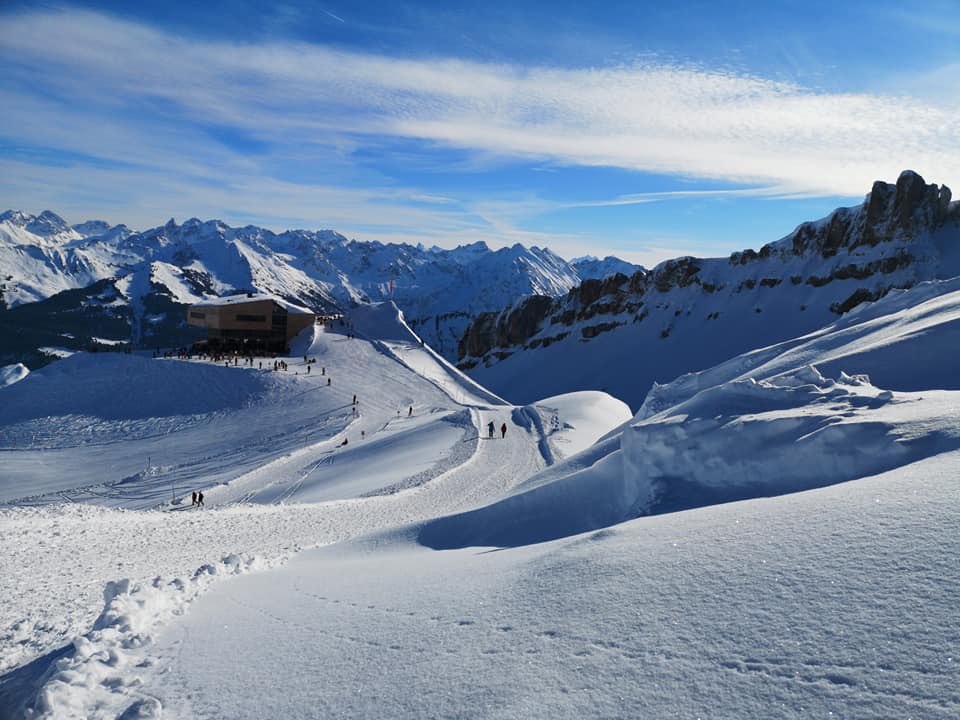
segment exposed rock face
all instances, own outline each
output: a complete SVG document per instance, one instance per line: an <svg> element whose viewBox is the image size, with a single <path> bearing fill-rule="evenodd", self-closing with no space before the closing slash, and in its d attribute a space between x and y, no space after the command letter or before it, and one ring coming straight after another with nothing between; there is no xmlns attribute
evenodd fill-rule
<svg viewBox="0 0 960 720"><path fill-rule="evenodd" d="M523 343L536 331L545 311L552 305L552 299L545 296L532 296L505 313L483 313L469 327L461 342L462 354L481 354L488 349L486 340L491 334L495 336L496 347L505 347ZM594 283L599 281L591 280L585 282Z"/></svg>
<svg viewBox="0 0 960 720"><path fill-rule="evenodd" d="M947 245L960 245L960 203L952 202L950 188L927 185L917 173L905 170L894 185L877 181L861 206L838 209L822 220L803 223L787 236L760 249L733 253L728 259L676 258L649 270L585 281L560 298L533 297L500 313L481 313L467 330L457 350L464 369L489 367L521 350L538 350L566 338L566 343L589 342L608 333L619 333L624 326L650 325L642 342L655 342L660 349L685 333L702 332L701 320L737 323L748 312L752 323L764 322L771 338L758 338L756 345L777 336L779 327L814 329L863 302L876 300L888 291L938 276ZM490 382L488 375L473 373L482 382ZM775 313L763 313L765 307L775 308ZM495 385L490 389L507 392Z"/></svg>
<svg viewBox="0 0 960 720"><path fill-rule="evenodd" d="M930 232L946 222L951 211L951 191L947 186L926 185L922 177L911 171L903 171L895 186L878 180L860 208L842 208L832 213L827 220L825 230L823 221L804 223L789 236L793 253L798 256L813 251L825 258L833 257L841 248L853 249L861 245L875 246L880 243L892 241L903 233L912 234ZM773 249L772 244L761 249L760 255L768 248Z"/></svg>

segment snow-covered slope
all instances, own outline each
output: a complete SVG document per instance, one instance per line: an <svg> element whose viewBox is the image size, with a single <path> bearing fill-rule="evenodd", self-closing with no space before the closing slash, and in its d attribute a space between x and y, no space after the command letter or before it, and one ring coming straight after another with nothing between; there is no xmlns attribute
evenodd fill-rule
<svg viewBox="0 0 960 720"><path fill-rule="evenodd" d="M0 437L6 499L0 513L0 716L61 717L670 717L956 717L960 671L953 654L960 454L960 379L952 362L960 318L960 279L924 283L849 312L829 326L654 388L634 417L625 404L597 391L550 397L528 406L506 406L429 351L390 303L360 308L349 318L357 337L327 329L298 337L287 370L146 357L79 353L0 390ZM194 489L203 489L209 509L191 508L185 501Z"/></svg>
<svg viewBox="0 0 960 720"><path fill-rule="evenodd" d="M665 385L654 385L633 420L579 454L526 480L501 502L458 517L439 520L425 528L421 539L432 547L527 544L613 525L629 518L754 497L775 495L823 486L878 473L960 448L960 378L954 352L960 345L960 277L947 281L929 281L860 307L829 326L808 335L741 355L706 371L684 375Z"/></svg>
<svg viewBox="0 0 960 720"><path fill-rule="evenodd" d="M609 267L635 267L614 258L573 266L547 249L517 245L494 251L481 242L449 251L413 245L350 241L336 232L295 230L278 234L253 226L232 228L219 221L189 220L180 225L174 222L139 233L98 220L70 226L49 210L37 217L10 210L0 216L0 311L40 305L25 312L7 314L6 322L17 329L55 324L57 332L73 335L78 349L90 335L89 320L56 314L57 294L70 290L75 295L97 282L109 284L118 296L113 310L103 312L119 319L122 327L109 337L147 346L184 344L188 336L182 306L210 296L257 289L317 308L349 307L357 302L393 299L403 308L410 323L438 352L452 359L463 331L477 313L492 310L532 294L559 296L586 278ZM11 348L0 346L0 358L33 361L26 352L54 342L47 336L34 342L21 337Z"/></svg>
<svg viewBox="0 0 960 720"><path fill-rule="evenodd" d="M960 275L960 203L951 201L950 189L926 184L916 173L904 172L895 186L877 181L861 207L839 209L823 220L802 225L789 235L756 251L749 250L721 259L681 258L664 262L652 270L585 282L560 299L532 298L479 318L468 330L460 346L460 366L487 387L515 403L557 393L602 388L638 408L652 382L666 382L682 372L703 369L752 348L804 334L821 327L862 302L880 297L891 289L909 287L924 280Z"/></svg>

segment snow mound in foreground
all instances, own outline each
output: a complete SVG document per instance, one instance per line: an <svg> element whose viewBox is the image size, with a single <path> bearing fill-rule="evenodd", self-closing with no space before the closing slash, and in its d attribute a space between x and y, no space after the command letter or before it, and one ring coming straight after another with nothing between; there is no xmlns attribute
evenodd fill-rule
<svg viewBox="0 0 960 720"><path fill-rule="evenodd" d="M90 632L73 640L72 650L53 662L40 680L40 690L31 702L24 702L18 710L27 718L92 717L155 718L161 715L160 702L137 691L142 682L140 674L152 665L148 650L156 634L170 619L185 612L188 605L220 578L275 566L283 561L266 561L260 558L230 554L217 563L203 565L189 577L164 578L158 577L147 583L137 583L127 579L109 582L104 589L104 609Z"/></svg>
<svg viewBox="0 0 960 720"><path fill-rule="evenodd" d="M13 384L25 378L30 372L28 368L22 363L0 367L0 388Z"/></svg>
<svg viewBox="0 0 960 720"><path fill-rule="evenodd" d="M544 541L615 524L634 517L756 497L770 496L821 487L885 471L960 446L958 392L934 392L922 397L910 394L899 395L873 387L866 376L826 378L811 366L766 380L741 379L702 391L689 400L631 426L578 455L543 472L519 486L513 496L473 512L436 521L423 529L420 540L431 547L508 546Z"/></svg>
<svg viewBox="0 0 960 720"><path fill-rule="evenodd" d="M441 519L423 528L420 540L431 547L460 547L468 545L515 545L546 540L608 526L638 516L821 487L874 474L960 446L960 374L956 373L955 351L960 335L960 279L924 283L911 290L895 293L810 335L740 355L708 370L684 375L673 382L653 388L632 422L610 433L591 448L530 478L502 501L467 514ZM843 371L865 367L880 372L887 390L874 386L867 375L848 375Z"/></svg>
<svg viewBox="0 0 960 720"><path fill-rule="evenodd" d="M866 376L826 378L811 366L765 380L741 379L703 391L691 399L629 428L621 436L624 474L637 482L636 508L644 513L678 510L712 503L795 492L871 475L957 447L960 436L954 424L957 393L935 393L925 399L911 394L897 395L874 387Z"/></svg>
<svg viewBox="0 0 960 720"><path fill-rule="evenodd" d="M613 429L629 421L632 416L629 406L624 402L602 391L578 391L543 399L532 406L545 421L544 431L547 435L552 453L561 457L569 457L585 450Z"/></svg>

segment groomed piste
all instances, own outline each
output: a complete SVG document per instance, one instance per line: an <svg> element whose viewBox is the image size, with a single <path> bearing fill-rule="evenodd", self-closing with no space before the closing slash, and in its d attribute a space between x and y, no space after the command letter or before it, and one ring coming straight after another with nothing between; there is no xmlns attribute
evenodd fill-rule
<svg viewBox="0 0 960 720"><path fill-rule="evenodd" d="M812 334L759 350L651 390L638 412L603 392L573 393L514 407L464 376L418 339L391 303L360 308L340 327L312 329L299 338L283 371L264 366L106 354L76 354L0 388L0 543L0 682L0 718L27 717L650 717L783 717L954 717L960 712L955 597L960 455L960 378L953 367L960 317L960 281L937 281L887 296ZM206 508L190 506L193 491L203 491Z"/></svg>

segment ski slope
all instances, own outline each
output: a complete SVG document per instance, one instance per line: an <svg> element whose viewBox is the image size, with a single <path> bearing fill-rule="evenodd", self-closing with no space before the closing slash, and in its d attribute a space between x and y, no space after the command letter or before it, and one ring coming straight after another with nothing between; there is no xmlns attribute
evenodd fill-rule
<svg viewBox="0 0 960 720"><path fill-rule="evenodd" d="M395 307L384 303L376 323L391 345L320 328L300 337L286 372L205 362L106 354L77 354L4 389L0 429L4 467L0 527L2 545L18 549L4 558L0 607L0 671L16 667L85 633L103 608L103 587L121 577L140 584L158 576L189 578L197 568L239 552L270 566L299 550L482 505L546 466L542 425L529 422L531 411L491 404L495 400L413 338ZM480 440L478 429L491 421L510 426L505 439ZM203 490L208 511L198 513L188 505L192 490ZM613 414L607 423L611 428L629 416ZM424 378L410 366L432 368ZM303 355L315 360L307 375ZM480 405L461 405L463 398L475 398ZM85 551L70 554L76 543ZM575 434L573 426L557 435Z"/></svg>
<svg viewBox="0 0 960 720"><path fill-rule="evenodd" d="M4 478L0 526L0 640L0 718L13 717L561 717L956 717L960 709L955 610L960 441L956 378L948 368L960 291L952 280L890 296L825 329L654 388L635 417L624 403L598 391L551 397L528 406L506 406L422 345L390 303L360 310L341 327L306 332L298 340L286 371L121 355L73 356L0 390L0 451L14 473ZM883 383L858 373L861 358L884 370ZM197 511L183 500L202 488L209 508ZM155 459L129 472L143 452Z"/></svg>

